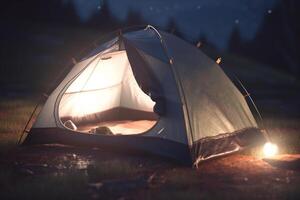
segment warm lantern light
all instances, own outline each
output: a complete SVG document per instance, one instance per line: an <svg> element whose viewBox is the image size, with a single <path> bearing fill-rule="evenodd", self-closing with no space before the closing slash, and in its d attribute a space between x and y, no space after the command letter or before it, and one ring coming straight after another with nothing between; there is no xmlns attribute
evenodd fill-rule
<svg viewBox="0 0 300 200"><path fill-rule="evenodd" d="M265 144L263 148L263 152L265 157L270 157L275 156L278 152L278 147L277 145L270 142L269 142L265 143Z"/></svg>

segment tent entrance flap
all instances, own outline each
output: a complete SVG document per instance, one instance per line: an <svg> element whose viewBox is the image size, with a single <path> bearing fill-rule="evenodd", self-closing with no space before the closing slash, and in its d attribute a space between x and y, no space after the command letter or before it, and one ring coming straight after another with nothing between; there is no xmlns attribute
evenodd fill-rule
<svg viewBox="0 0 300 200"><path fill-rule="evenodd" d="M153 111L154 103L150 97L142 91L133 74L132 70L126 51L115 51L115 52L103 54L98 56L77 76L66 90L61 99L59 105L59 114L60 120L65 127L82 132L94 132L98 130L106 130L111 134L138 134L146 131L155 125L157 120L157 116Z"/></svg>

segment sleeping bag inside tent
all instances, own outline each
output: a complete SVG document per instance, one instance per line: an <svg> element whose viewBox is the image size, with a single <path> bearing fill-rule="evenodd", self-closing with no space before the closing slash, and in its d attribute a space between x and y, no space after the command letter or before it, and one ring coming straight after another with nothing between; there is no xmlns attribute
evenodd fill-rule
<svg viewBox="0 0 300 200"><path fill-rule="evenodd" d="M109 39L99 45L74 65L48 97L23 143L24 145L45 144L59 144L108 149L113 151L149 153L177 160L185 164L194 165L207 159L235 152L245 148L263 143L265 139L252 114L244 97L219 66L199 49L171 34L158 30L151 26L144 28L111 35Z"/></svg>

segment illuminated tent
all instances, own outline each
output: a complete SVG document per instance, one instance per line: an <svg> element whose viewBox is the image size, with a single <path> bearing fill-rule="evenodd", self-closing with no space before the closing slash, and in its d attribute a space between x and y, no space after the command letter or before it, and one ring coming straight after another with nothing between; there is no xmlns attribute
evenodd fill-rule
<svg viewBox="0 0 300 200"><path fill-rule="evenodd" d="M49 96L23 144L49 144L53 143L91 147L96 147L124 152L131 151L150 153L178 160L187 164L196 164L200 161L238 151L254 144L258 141L265 141L243 96L218 65L200 50L184 41L168 33L157 30L150 25L143 29L122 33L103 43L75 65Z"/></svg>

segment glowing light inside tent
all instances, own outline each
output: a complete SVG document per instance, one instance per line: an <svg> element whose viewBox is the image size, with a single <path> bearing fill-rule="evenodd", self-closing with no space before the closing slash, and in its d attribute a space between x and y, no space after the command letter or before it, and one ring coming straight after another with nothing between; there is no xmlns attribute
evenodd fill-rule
<svg viewBox="0 0 300 200"><path fill-rule="evenodd" d="M102 107L100 103L99 105L99 100L96 98L90 95L79 95L74 103L74 105L72 105L73 113L74 111L75 116L83 116L94 112L95 108L102 109L104 109L104 104Z"/></svg>
<svg viewBox="0 0 300 200"><path fill-rule="evenodd" d="M140 89L135 79L125 51L120 51L116 52L108 53L101 57L101 59L97 59L90 64L74 81L69 87L64 94L60 103L59 113L60 117L70 116L75 117L81 117L119 107L131 108L133 109L152 112L153 111L154 101Z"/></svg>
<svg viewBox="0 0 300 200"><path fill-rule="evenodd" d="M269 142L265 143L265 144L263 148L263 152L265 157L270 157L275 156L278 152L278 147L277 145L270 142Z"/></svg>

